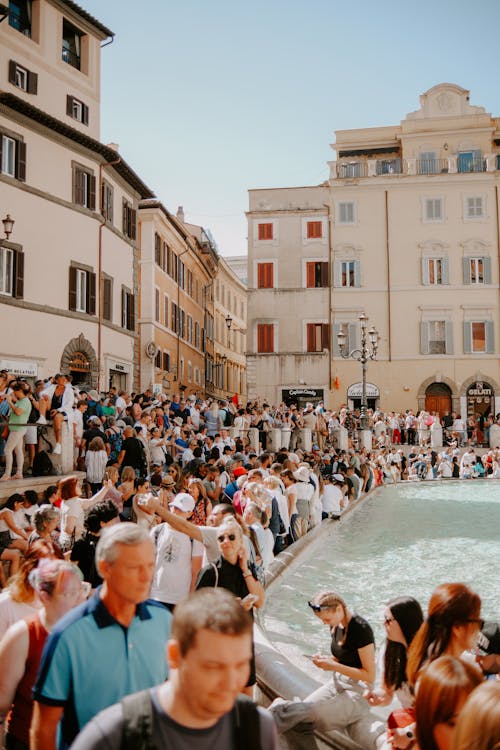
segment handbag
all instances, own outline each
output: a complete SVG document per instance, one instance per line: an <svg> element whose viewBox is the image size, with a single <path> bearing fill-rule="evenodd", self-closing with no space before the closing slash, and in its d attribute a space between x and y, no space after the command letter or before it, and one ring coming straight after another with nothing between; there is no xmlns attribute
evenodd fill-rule
<svg viewBox="0 0 500 750"><path fill-rule="evenodd" d="M416 717L414 708L408 708L404 709L396 709L390 714L387 721L388 733L388 740L392 743L392 747L404 750L413 746L416 742L415 729Z"/></svg>

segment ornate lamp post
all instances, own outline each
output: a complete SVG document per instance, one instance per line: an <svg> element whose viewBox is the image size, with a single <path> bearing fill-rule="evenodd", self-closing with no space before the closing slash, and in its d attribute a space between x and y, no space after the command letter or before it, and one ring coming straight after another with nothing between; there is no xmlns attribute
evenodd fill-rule
<svg viewBox="0 0 500 750"><path fill-rule="evenodd" d="M368 360L375 360L378 347L378 332L374 326L367 330L368 317L363 313L357 317L360 323L361 337L361 347L350 351L346 346L346 336L342 329L340 330L337 337L340 354L343 359L347 359L351 358L360 362L362 367L362 392L361 405L360 426L361 430L368 430L366 387L366 367Z"/></svg>

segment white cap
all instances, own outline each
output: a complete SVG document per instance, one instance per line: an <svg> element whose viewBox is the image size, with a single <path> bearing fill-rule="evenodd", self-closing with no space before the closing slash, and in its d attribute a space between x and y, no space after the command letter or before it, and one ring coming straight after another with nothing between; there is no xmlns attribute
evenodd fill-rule
<svg viewBox="0 0 500 750"><path fill-rule="evenodd" d="M190 513L194 510L195 504L195 500L190 494L186 493L178 493L174 498L170 505L179 509L185 512Z"/></svg>

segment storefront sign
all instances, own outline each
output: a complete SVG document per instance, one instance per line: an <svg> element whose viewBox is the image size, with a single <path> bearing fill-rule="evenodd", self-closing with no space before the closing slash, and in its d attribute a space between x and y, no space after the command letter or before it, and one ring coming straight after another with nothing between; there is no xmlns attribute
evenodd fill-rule
<svg viewBox="0 0 500 750"><path fill-rule="evenodd" d="M347 395L349 399L362 399L362 383L355 383L348 387ZM379 389L376 385L368 382L366 384L366 398L379 398L380 394Z"/></svg>
<svg viewBox="0 0 500 750"><path fill-rule="evenodd" d="M316 389L298 388L296 389L282 390L282 397L284 401L289 398L300 397L305 398L303 397L317 398L322 400L324 392L323 389Z"/></svg>
<svg viewBox="0 0 500 750"><path fill-rule="evenodd" d="M493 391L489 384L478 381L472 386L468 389L467 394L469 396L481 396L481 397L493 395Z"/></svg>
<svg viewBox="0 0 500 750"><path fill-rule="evenodd" d="M2 359L0 362L0 369L5 369L10 373L17 376L38 378L38 363L32 361L16 360L10 360Z"/></svg>

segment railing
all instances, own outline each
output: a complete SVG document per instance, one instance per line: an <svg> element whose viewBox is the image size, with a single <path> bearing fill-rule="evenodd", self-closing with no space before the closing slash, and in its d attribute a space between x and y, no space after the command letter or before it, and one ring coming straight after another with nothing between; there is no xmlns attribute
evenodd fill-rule
<svg viewBox="0 0 500 750"><path fill-rule="evenodd" d="M481 172L486 171L486 160L481 157L470 157L464 156L459 154L457 160L457 169L459 173L464 173Z"/></svg>
<svg viewBox="0 0 500 750"><path fill-rule="evenodd" d="M62 51L62 60L67 63L79 70L80 70L80 60L81 60L80 56L63 46Z"/></svg>
<svg viewBox="0 0 500 750"><path fill-rule="evenodd" d="M376 165L376 175L397 174L402 174L402 162L401 158L394 158L388 159L377 160Z"/></svg>
<svg viewBox="0 0 500 750"><path fill-rule="evenodd" d="M417 174L424 175L446 173L449 171L449 164L448 159L440 159L435 158L431 159L417 159Z"/></svg>
<svg viewBox="0 0 500 750"><path fill-rule="evenodd" d="M367 163L364 161L354 161L352 162L341 162L337 164L337 174L338 178L348 178L367 177Z"/></svg>

